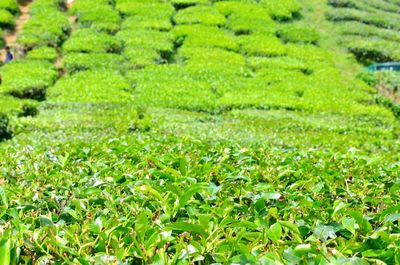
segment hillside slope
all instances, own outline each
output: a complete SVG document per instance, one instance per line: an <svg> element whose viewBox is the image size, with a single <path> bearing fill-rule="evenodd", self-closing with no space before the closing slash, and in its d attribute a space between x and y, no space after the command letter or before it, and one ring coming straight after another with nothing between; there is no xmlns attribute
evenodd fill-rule
<svg viewBox="0 0 400 265"><path fill-rule="evenodd" d="M14 262L65 264L365 264L376 262L395 264L400 261L399 210L400 165L398 160L400 124L391 110L381 105L374 89L354 77L358 67L342 49L332 48L325 38L327 28L313 24L313 16L322 19L319 8L328 8L323 1L290 0L240 1L177 0L165 1L116 0L113 4L106 0L76 0L68 11L59 0L35 0L31 6L31 16L17 41L27 56L1 68L0 104L4 119L4 138L13 138L0 143L2 235L0 250L10 255ZM51 32L51 36L40 34L43 30Z"/></svg>

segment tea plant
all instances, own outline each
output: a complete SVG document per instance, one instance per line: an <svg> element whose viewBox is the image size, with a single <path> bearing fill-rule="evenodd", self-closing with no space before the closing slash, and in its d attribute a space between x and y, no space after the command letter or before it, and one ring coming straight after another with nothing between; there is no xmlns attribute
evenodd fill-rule
<svg viewBox="0 0 400 265"><path fill-rule="evenodd" d="M55 62L58 57L58 53L56 49L55 48L43 46L32 50L28 52L26 57L29 59L46 60L51 62Z"/></svg>
<svg viewBox="0 0 400 265"><path fill-rule="evenodd" d="M71 36L63 45L63 50L66 52L107 52L118 53L122 48L122 44L117 40L108 34L103 32L99 32L94 29L89 29L83 28L74 32Z"/></svg>
<svg viewBox="0 0 400 265"><path fill-rule="evenodd" d="M13 14L9 12L10 11L4 9L0 9L0 27L5 28L14 28L15 26L15 20Z"/></svg>
<svg viewBox="0 0 400 265"><path fill-rule="evenodd" d="M0 3L0 9L5 9L9 11L13 14L19 13L19 9L18 2L15 0L1 0Z"/></svg>
<svg viewBox="0 0 400 265"><path fill-rule="evenodd" d="M77 19L81 27L85 27L92 28L97 30L111 32L111 33L116 32L119 28L120 21L121 19L117 11L110 5L105 1L100 3L93 1L77 1L70 12L77 17Z"/></svg>
<svg viewBox="0 0 400 265"><path fill-rule="evenodd" d="M79 71L101 69L109 69L124 70L124 60L122 56L117 54L99 53L92 53L94 54L86 53L67 53L64 57L63 63L65 68L68 72L73 73Z"/></svg>
<svg viewBox="0 0 400 265"><path fill-rule="evenodd" d="M53 65L47 61L33 60L20 60L8 64L1 68L2 82L0 87L0 91L7 93L20 98L29 98L41 100L44 99L45 89L54 83L57 78L58 74Z"/></svg>
<svg viewBox="0 0 400 265"><path fill-rule="evenodd" d="M19 36L18 35L17 43L25 49L29 50L33 48L47 45L55 47L59 46L66 38L69 33L70 29L70 25L68 21L67 16L59 11L52 8L47 9L42 11L32 15L32 16L24 26L23 30Z"/></svg>

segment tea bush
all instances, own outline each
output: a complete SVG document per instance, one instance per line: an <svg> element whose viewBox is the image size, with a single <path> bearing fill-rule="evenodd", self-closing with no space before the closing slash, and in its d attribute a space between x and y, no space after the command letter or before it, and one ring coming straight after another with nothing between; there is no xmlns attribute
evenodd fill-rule
<svg viewBox="0 0 400 265"><path fill-rule="evenodd" d="M97 30L109 32L114 33L118 31L121 19L117 11L110 5L106 2L102 3L94 2L95 1L83 2L81 1L75 4L74 3L71 13L75 15L79 23L80 27L85 27L92 28Z"/></svg>
<svg viewBox="0 0 400 265"><path fill-rule="evenodd" d="M47 61L33 60L20 60L9 63L2 67L0 71L2 78L2 83L0 87L0 91L7 93L20 98L28 98L40 100L44 99L45 93L45 89L54 83L58 75L58 74L53 65Z"/></svg>
<svg viewBox="0 0 400 265"><path fill-rule="evenodd" d="M175 27L172 31L176 39L176 42L186 47L189 46L189 47L222 48L229 50L237 51L240 48L235 37L227 32L216 27L207 26L201 25L180 25Z"/></svg>
<svg viewBox="0 0 400 265"><path fill-rule="evenodd" d="M147 2L143 2L128 1L124 2L116 3L116 9L121 13L126 16L135 16L156 19L169 19L175 14L175 10L171 4L167 3Z"/></svg>
<svg viewBox="0 0 400 265"><path fill-rule="evenodd" d="M23 100L14 97L5 95L1 95L0 97L0 101L1 111L2 115L7 118L7 120L11 119L18 116L24 116L24 108L29 107L36 108L37 106L37 102L32 100L26 99L21 99Z"/></svg>
<svg viewBox="0 0 400 265"><path fill-rule="evenodd" d="M45 46L49 45L55 47L59 46L67 37L71 28L67 16L63 13L57 10L51 9L53 8L48 8L37 13L32 15L32 16L23 27L23 30L19 36L18 35L17 43L25 49L28 50L32 49L36 47Z"/></svg>
<svg viewBox="0 0 400 265"><path fill-rule="evenodd" d="M279 29L278 36L285 42L305 43L312 44L317 44L319 39L319 34L315 29L302 27L291 25L286 25L288 26L284 26Z"/></svg>
<svg viewBox="0 0 400 265"><path fill-rule="evenodd" d="M398 31L390 29L378 28L372 25L367 25L360 22L354 22L347 22L338 24L337 26L342 34L346 36L346 35L350 36L354 35L357 36L361 36L371 38L380 38L384 40L395 41L400 41L400 35Z"/></svg>
<svg viewBox="0 0 400 265"><path fill-rule="evenodd" d="M248 55L265 56L278 56L285 55L286 51L285 46L281 43L279 39L273 36L269 36L258 34L253 34L249 35L239 36L239 43L241 52Z"/></svg>
<svg viewBox="0 0 400 265"><path fill-rule="evenodd" d="M122 54L126 60L132 68L142 68L149 65L156 63L161 63L166 60L162 59L160 54L154 49L150 47L131 46L133 47L125 47L125 48Z"/></svg>
<svg viewBox="0 0 400 265"><path fill-rule="evenodd" d="M64 4L64 1L60 0L35 0L37 1L33 1L29 6L29 14L32 15L37 15L38 13L47 12L50 10L60 10Z"/></svg>
<svg viewBox="0 0 400 265"><path fill-rule="evenodd" d="M198 24L198 23L206 25L217 26L224 26L226 22L226 18L221 14L220 14L216 8L209 6L196 6L192 7L189 7L185 9L181 10L175 15L174 20L177 24Z"/></svg>
<svg viewBox="0 0 400 265"><path fill-rule="evenodd" d="M26 57L29 59L44 60L50 61L51 62L55 62L58 57L58 53L56 49L52 47L42 46L44 47L39 47L32 50L28 52Z"/></svg>
<svg viewBox="0 0 400 265"><path fill-rule="evenodd" d="M398 13L398 7L399 6L394 3L387 2L385 1L373 0L369 1L363 0L358 1L352 0L330 0L329 3L330 4L335 7L344 7L351 8L368 11L375 11L377 10Z"/></svg>
<svg viewBox="0 0 400 265"><path fill-rule="evenodd" d="M209 4L209 1L207 0L172 0L170 1L177 10L182 9L193 6L198 5Z"/></svg>
<svg viewBox="0 0 400 265"><path fill-rule="evenodd" d="M311 71L308 67L306 63L304 63L301 59L297 59L289 56L284 56L282 57L274 57L270 58L266 57L249 57L247 61L249 67L256 71L262 69L268 68L280 70L280 69L287 70L297 70L303 72L307 72Z"/></svg>
<svg viewBox="0 0 400 265"><path fill-rule="evenodd" d="M380 39L366 39L362 37L357 37L355 36L351 37L347 36L340 39L341 43L351 51L356 57L359 61L366 64L376 62L380 62L395 61L400 60L400 51L398 48L398 43L393 41L389 41Z"/></svg>
<svg viewBox="0 0 400 265"><path fill-rule="evenodd" d="M228 27L238 35L256 33L264 33L270 35L274 35L277 29L275 23L267 16L260 18L254 17L250 15L248 16L243 16L234 14L229 17L228 23Z"/></svg>
<svg viewBox="0 0 400 265"><path fill-rule="evenodd" d="M171 52L173 49L173 38L171 34L166 32L161 32L153 30L125 30L119 31L116 35L116 39L120 40L124 47L134 47L132 46L148 47L161 52Z"/></svg>
<svg viewBox="0 0 400 265"><path fill-rule="evenodd" d="M124 70L124 60L122 56L117 54L97 53L67 53L64 57L63 63L65 68L68 72L73 73L79 71L101 69L107 69Z"/></svg>
<svg viewBox="0 0 400 265"><path fill-rule="evenodd" d="M117 40L110 35L103 32L99 32L94 29L90 29L82 28L83 29L76 30L71 36L63 45L63 50L66 52L104 52L119 53L122 48L122 44Z"/></svg>
<svg viewBox="0 0 400 265"><path fill-rule="evenodd" d="M269 13L271 17L280 21L286 21L291 20L300 12L301 8L301 6L297 0L261 0L260 3L266 8Z"/></svg>
<svg viewBox="0 0 400 265"><path fill-rule="evenodd" d="M0 0L0 9L4 9L7 10L13 14L15 14L19 13L19 8L17 0Z"/></svg>
<svg viewBox="0 0 400 265"><path fill-rule="evenodd" d="M82 71L70 76L67 76L61 79L53 86L48 91L48 102L69 103L73 104L78 103L87 103L91 104L105 102L111 103L116 102L128 102L130 99L130 94L131 86L118 72L110 70L94 69L96 70Z"/></svg>
<svg viewBox="0 0 400 265"><path fill-rule="evenodd" d="M397 46L397 42L400 37L400 30L398 23L400 20L400 16L398 13L398 4L389 2L375 1L334 0L336 1L329 1L332 7L326 14L329 19L338 23L339 29L344 36L341 41L342 45L350 50L360 62L365 63L377 62L394 61L398 60L399 56Z"/></svg>
<svg viewBox="0 0 400 265"><path fill-rule="evenodd" d="M5 9L0 9L0 27L3 28L7 28L11 29L15 27L15 22L14 15L9 11Z"/></svg>
<svg viewBox="0 0 400 265"><path fill-rule="evenodd" d="M399 31L400 27L397 23L400 19L400 17L395 16L394 18L390 16L383 16L378 12L369 12L355 9L345 8L338 8L329 10L326 14L329 19L333 21L358 21L362 22L366 24L370 24L375 26L389 29L393 28Z"/></svg>
<svg viewBox="0 0 400 265"><path fill-rule="evenodd" d="M133 17L129 17L124 20L121 26L122 30L135 30L148 29L153 30L168 31L172 29L172 24L170 20L166 18L165 19L155 18L149 18L137 16L131 16Z"/></svg>

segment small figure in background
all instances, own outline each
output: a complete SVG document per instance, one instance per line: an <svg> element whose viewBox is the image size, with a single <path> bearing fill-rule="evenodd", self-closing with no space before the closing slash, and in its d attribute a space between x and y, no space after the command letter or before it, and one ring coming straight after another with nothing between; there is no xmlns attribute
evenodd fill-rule
<svg viewBox="0 0 400 265"><path fill-rule="evenodd" d="M6 53L6 57L4 62L5 64L13 60L14 59L14 55L11 51L9 46L6 46L5 49Z"/></svg>

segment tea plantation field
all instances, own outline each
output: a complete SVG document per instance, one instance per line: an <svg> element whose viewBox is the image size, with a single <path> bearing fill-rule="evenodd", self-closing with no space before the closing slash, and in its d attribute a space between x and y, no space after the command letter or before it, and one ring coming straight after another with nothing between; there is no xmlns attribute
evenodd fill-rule
<svg viewBox="0 0 400 265"><path fill-rule="evenodd" d="M326 14L329 19L337 23L341 30L342 38L341 42L346 47L361 61L366 62L375 62L396 61L400 60L400 50L398 45L400 34L400 25L399 27L400 15L399 10L400 6L400 2L396 0L387 0L383 1L377 0L329 0L329 4L333 7Z"/></svg>
<svg viewBox="0 0 400 265"><path fill-rule="evenodd" d="M1 67L0 112L0 264L344 264L400 264L400 139L399 106L378 95L375 89L338 66L338 61L347 60L345 55L320 45L322 28L316 23L307 23L309 15L329 5L322 0L310 10L304 6L313 0L245 0L239 1L185 0L76 0L70 6L60 0L34 0L29 5L30 18L24 26L13 48L21 54L15 61ZM12 30L19 12L16 0L0 0L0 20L5 17L0 26L6 31ZM376 1L394 8L400 1ZM367 1L353 1L367 6Z"/></svg>

